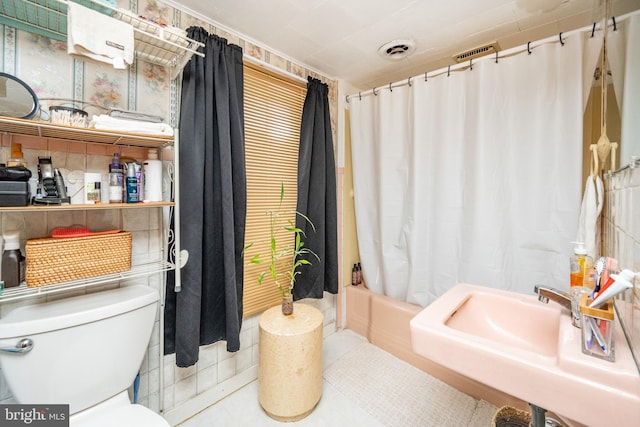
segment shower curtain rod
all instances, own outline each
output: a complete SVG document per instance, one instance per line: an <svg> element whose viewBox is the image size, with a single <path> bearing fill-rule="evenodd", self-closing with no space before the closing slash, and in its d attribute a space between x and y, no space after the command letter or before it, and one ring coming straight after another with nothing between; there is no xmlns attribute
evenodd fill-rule
<svg viewBox="0 0 640 427"><path fill-rule="evenodd" d="M510 57L528 51L531 53L534 48L551 43L560 43L564 44L563 37L569 35L590 31L592 38L596 30L601 31L602 24L594 22L592 25L586 26L566 33L560 32L558 36L550 37L533 42L529 42L525 45L521 45L501 52L496 52L493 58L489 55L477 59L481 61L492 59L497 63L499 59ZM373 88L369 90L345 96L347 104L353 98L361 99L362 96L377 95L377 91L384 89L394 90L393 88L401 87L407 85L411 86L413 80L421 80L428 81L428 78L432 78L447 74L448 77L451 72L455 72L464 71L473 67L473 59L468 62L457 64L436 70L429 74L429 72L396 82L391 82L387 85ZM619 18L617 22L620 22L637 12L632 12ZM612 26L616 32L616 18L612 16Z"/></svg>

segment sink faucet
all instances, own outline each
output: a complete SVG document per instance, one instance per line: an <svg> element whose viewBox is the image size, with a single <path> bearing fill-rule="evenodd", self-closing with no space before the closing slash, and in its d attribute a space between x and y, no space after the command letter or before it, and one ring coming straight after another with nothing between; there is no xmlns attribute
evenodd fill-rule
<svg viewBox="0 0 640 427"><path fill-rule="evenodd" d="M550 299L561 305L571 311L571 297L569 293L550 287L535 285L534 291L538 296L538 300L544 303L548 303L549 299Z"/></svg>

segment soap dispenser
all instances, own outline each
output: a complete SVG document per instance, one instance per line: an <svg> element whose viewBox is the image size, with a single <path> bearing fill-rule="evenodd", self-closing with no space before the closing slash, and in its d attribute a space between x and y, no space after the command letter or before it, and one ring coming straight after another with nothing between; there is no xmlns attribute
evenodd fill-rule
<svg viewBox="0 0 640 427"><path fill-rule="evenodd" d="M570 263L570 287L579 286L593 287L594 283L592 283L590 271L593 269L593 259L587 255L587 251L582 242L572 242L574 245L574 254L571 258Z"/></svg>

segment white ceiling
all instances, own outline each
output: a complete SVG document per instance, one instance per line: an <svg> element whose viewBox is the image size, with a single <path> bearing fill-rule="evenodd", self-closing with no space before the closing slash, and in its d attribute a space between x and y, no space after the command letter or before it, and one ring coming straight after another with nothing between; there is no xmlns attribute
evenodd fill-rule
<svg viewBox="0 0 640 427"><path fill-rule="evenodd" d="M497 40L502 50L602 21L604 14L604 0L267 0L176 0L178 4L211 20L220 26L282 54L329 77L344 80L361 89L376 87L454 64L451 55ZM379 47L395 39L412 39L416 45L415 53L399 60L391 60L380 57L377 53ZM610 16L619 16L640 8L640 0L610 0Z"/></svg>

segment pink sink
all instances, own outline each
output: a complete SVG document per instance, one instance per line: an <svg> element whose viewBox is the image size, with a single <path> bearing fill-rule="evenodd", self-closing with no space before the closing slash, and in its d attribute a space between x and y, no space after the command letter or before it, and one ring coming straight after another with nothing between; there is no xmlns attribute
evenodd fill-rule
<svg viewBox="0 0 640 427"><path fill-rule="evenodd" d="M553 412L562 417L569 424L577 422L589 426L633 426L640 417L640 376L619 323L615 325L615 351L616 359L614 363L594 358L581 353L580 329L572 327L569 311L554 303L543 304L534 296L467 284L458 284L416 315L410 324L414 352L446 367L504 392Z"/></svg>

